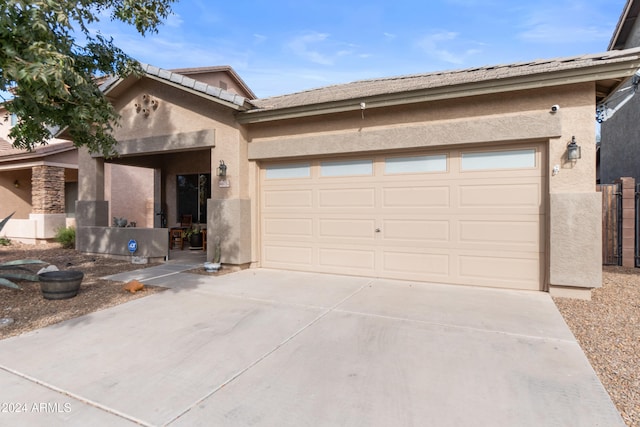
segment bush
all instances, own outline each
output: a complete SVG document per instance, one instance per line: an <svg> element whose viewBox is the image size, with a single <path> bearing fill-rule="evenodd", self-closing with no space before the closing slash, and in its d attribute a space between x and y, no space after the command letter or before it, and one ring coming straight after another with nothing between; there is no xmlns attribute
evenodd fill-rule
<svg viewBox="0 0 640 427"><path fill-rule="evenodd" d="M54 240L62 245L62 247L68 249L75 248L75 243L76 231L74 227L61 227L56 231L56 235Z"/></svg>
<svg viewBox="0 0 640 427"><path fill-rule="evenodd" d="M0 237L0 246L7 246L11 244L11 240L10 239L3 236L4 237Z"/></svg>

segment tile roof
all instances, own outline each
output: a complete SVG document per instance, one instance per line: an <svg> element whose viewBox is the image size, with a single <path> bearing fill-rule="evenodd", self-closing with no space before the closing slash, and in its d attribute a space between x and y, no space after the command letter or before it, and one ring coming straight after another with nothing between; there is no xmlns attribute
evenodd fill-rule
<svg viewBox="0 0 640 427"><path fill-rule="evenodd" d="M218 87L201 82L197 80L178 73L147 64L141 63L142 70L147 74L178 85L219 99L240 107L245 107L248 99L239 95L224 90ZM121 80L117 77L111 77L99 87L104 93Z"/></svg>
<svg viewBox="0 0 640 427"><path fill-rule="evenodd" d="M219 66L195 67L172 69L170 71L180 74L189 75L194 75L206 73L217 72L224 72L230 75L236 82L245 92L251 96L251 100L257 98L253 92L240 76L236 72L231 66L225 65Z"/></svg>
<svg viewBox="0 0 640 427"><path fill-rule="evenodd" d="M1 137L0 138L0 162L21 159L37 158L67 150L75 149L71 141L56 139L50 141L45 145L37 146L32 152L22 149L13 148L12 143Z"/></svg>
<svg viewBox="0 0 640 427"><path fill-rule="evenodd" d="M378 96L460 85L477 82L499 81L518 77L539 75L569 70L577 70L602 65L628 61L631 56L640 57L640 48L621 51L613 51L597 54L585 55L562 58L529 61L510 64L477 67L465 69L364 80L324 87L291 94L253 100L250 102L257 108L245 113L249 115L256 112L267 111L327 103Z"/></svg>

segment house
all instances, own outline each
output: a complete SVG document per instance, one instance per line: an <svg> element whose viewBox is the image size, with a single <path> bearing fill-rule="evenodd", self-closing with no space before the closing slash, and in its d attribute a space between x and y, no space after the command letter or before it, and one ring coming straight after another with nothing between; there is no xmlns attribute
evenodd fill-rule
<svg viewBox="0 0 640 427"><path fill-rule="evenodd" d="M601 117L601 138L599 150L599 158L598 183L609 184L621 177L631 177L640 183L640 97L637 93L637 84L640 80L640 75L636 80L636 87L629 82L609 97L603 106L606 116ZM640 0L627 0L608 47L612 51L640 47L640 23L637 18L640 11Z"/></svg>
<svg viewBox="0 0 640 427"><path fill-rule="evenodd" d="M593 118L597 104L614 92L640 67L640 48L589 55L361 81L257 100L243 85L218 85L145 64L142 78L112 79L102 86L123 119L116 131L119 156L109 160L80 149L76 217L78 227L77 248L83 252L128 256L127 241L136 240L138 256L161 259L169 253L166 227L126 229L109 227L109 204L105 197L104 169L111 163L146 168L152 173L153 203L166 214L167 227L176 225L187 208L206 229L207 241L221 240L222 263L244 267L261 267L552 292L556 295L584 296L601 284L601 197L595 190L595 135ZM581 157L568 156L572 141L581 147ZM209 259L214 248L207 246Z"/></svg>
<svg viewBox="0 0 640 427"><path fill-rule="evenodd" d="M3 229L3 235L19 241L34 243L53 239L57 228L73 224L73 219L77 194L77 178L78 174L77 151L70 140L54 139L46 146L40 146L31 152L15 149L7 139L7 135L16 119L0 107L0 115L3 119L0 128L0 216L3 218L14 212L16 213Z"/></svg>
<svg viewBox="0 0 640 427"><path fill-rule="evenodd" d="M8 134L16 119L0 105L0 217L4 218L11 213L16 212L2 231L3 236L26 243L35 243L51 241L59 227L75 226L75 205L78 194L78 151L71 141L63 138L54 138L46 145L38 147L32 152L16 149L9 142ZM124 218L138 227L147 228L160 227L162 206L154 203L153 185L148 184L154 180L153 169L109 163L104 170L104 198L109 204L107 215L110 224L113 217ZM248 97L256 97L230 66L215 67L180 69L180 73L231 91L239 90Z"/></svg>
<svg viewBox="0 0 640 427"><path fill-rule="evenodd" d="M2 230L2 235L13 240L25 243L39 243L52 241L60 227L75 226L75 204L78 193L78 151L71 141L59 138L52 138L47 145L39 146L31 152L14 148L9 140L8 134L15 120L4 108L0 108L0 117L7 117L0 129L0 217L4 218L11 213L15 212L12 218ZM105 170L105 190L114 214L125 217L143 227L154 225L153 207L146 209L145 203L153 199L149 189L137 185L146 170L112 165ZM116 189L126 188L127 191L111 190L112 186Z"/></svg>

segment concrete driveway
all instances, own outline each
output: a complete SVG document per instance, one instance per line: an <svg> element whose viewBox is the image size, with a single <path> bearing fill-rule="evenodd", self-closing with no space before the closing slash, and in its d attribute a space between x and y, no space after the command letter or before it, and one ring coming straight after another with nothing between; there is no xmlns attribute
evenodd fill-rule
<svg viewBox="0 0 640 427"><path fill-rule="evenodd" d="M376 279L256 269L215 277L149 269L127 275L173 288L168 291L0 342L0 424L16 426L164 426L625 426L615 408L548 294L402 282Z"/></svg>

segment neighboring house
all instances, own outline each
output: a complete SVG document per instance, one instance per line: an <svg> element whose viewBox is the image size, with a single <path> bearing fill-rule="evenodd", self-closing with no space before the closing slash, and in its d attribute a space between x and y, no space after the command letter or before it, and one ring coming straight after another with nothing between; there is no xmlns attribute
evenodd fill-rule
<svg viewBox="0 0 640 427"><path fill-rule="evenodd" d="M78 153L71 141L57 138L31 152L13 148L7 136L16 119L0 105L0 217L4 218L11 213L16 212L3 230L2 235L14 240L29 243L51 241L59 227L75 226L75 205L78 193ZM120 217L136 223L137 227L152 227L161 225L161 216L157 214L164 208L154 205L154 176L153 169L110 163L104 168L104 199L110 203L107 218ZM229 66L181 69L181 73L193 76L201 81L250 97L255 97L242 80Z"/></svg>
<svg viewBox="0 0 640 427"><path fill-rule="evenodd" d="M127 256L127 241L137 240L139 257L162 258L168 254L168 228L120 229L109 226L109 204L105 197L104 169L110 164L129 165L153 170L153 204L165 213L168 227L176 225L187 210L207 229L209 258L213 252L211 241L221 239L222 263L247 267L263 267L458 284L550 291L557 295L583 295L601 284L601 196L595 192L595 133L593 119L596 106L640 67L640 48L624 51L445 72L368 80L258 100L246 88L216 85L147 65L143 77L106 81L102 88L123 118L115 132L120 156L109 160L80 149L77 249L85 252ZM569 160L567 145L574 139L582 148L581 159ZM224 162L227 174L218 177L218 167Z"/></svg>
<svg viewBox="0 0 640 427"><path fill-rule="evenodd" d="M625 103L624 102L635 90L630 81L608 99L606 105L609 110L614 113L601 124L601 140L598 152L599 158L598 183L607 184L612 183L620 177L634 177L636 182L640 182L640 93L637 93ZM612 51L640 47L640 22L638 18L640 10L640 0L627 0L609 45L608 49Z"/></svg>
<svg viewBox="0 0 640 427"><path fill-rule="evenodd" d="M13 212L16 212L3 229L3 235L22 242L33 243L53 239L56 229L72 224L75 211L74 203L77 196L77 180L78 174L77 151L70 141L58 139L51 140L46 146L40 146L31 152L15 149L7 139L7 135L15 119L0 106L0 115L2 121L0 127L0 217L4 218Z"/></svg>

